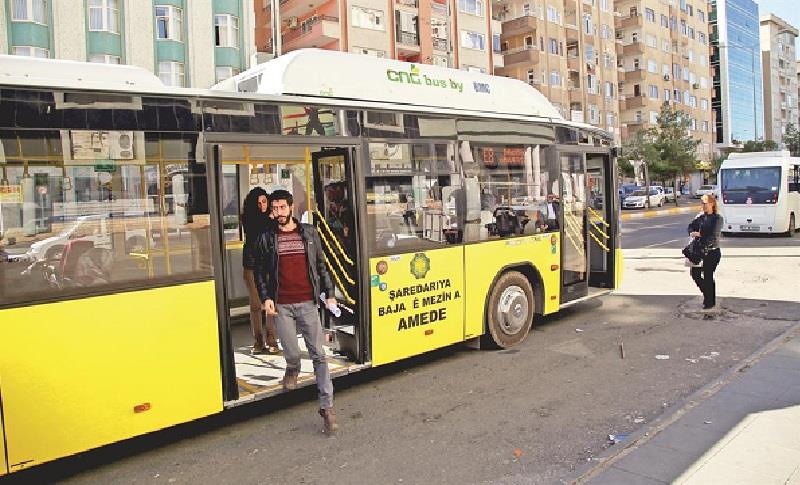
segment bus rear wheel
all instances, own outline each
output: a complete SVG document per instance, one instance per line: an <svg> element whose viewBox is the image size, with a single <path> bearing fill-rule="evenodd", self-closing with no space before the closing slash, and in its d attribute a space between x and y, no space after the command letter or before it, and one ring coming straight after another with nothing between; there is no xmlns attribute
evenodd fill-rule
<svg viewBox="0 0 800 485"><path fill-rule="evenodd" d="M489 299L487 317L488 335L491 339L490 343L499 348L509 348L523 341L531 328L535 307L535 303L532 286L524 275L515 271L511 271L504 274L496 281Z"/></svg>

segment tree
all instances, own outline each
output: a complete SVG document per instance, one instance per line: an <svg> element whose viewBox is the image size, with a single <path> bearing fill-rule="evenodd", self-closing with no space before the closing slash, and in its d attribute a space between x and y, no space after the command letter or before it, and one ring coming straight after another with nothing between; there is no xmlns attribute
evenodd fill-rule
<svg viewBox="0 0 800 485"><path fill-rule="evenodd" d="M790 152L792 156L800 156L800 132L794 124L790 122L787 125L783 140Z"/></svg>
<svg viewBox="0 0 800 485"><path fill-rule="evenodd" d="M696 162L696 150L700 141L689 136L691 124L689 116L685 113L675 109L670 105L664 104L661 109L656 130L655 147L660 156L657 164L652 171L668 179L675 179L679 175L687 174L694 166Z"/></svg>
<svg viewBox="0 0 800 485"><path fill-rule="evenodd" d="M618 160L619 167L625 175L632 177L635 176L633 162L643 161L649 165L656 162L659 157L653 142L655 137L651 130L640 130L623 143Z"/></svg>
<svg viewBox="0 0 800 485"><path fill-rule="evenodd" d="M774 151L779 150L779 145L775 141L771 140L749 140L744 143L742 152L755 152Z"/></svg>

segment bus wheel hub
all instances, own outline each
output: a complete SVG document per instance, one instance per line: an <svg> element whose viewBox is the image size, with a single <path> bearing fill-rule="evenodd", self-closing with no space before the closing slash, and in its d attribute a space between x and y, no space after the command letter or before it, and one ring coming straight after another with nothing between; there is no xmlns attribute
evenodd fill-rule
<svg viewBox="0 0 800 485"><path fill-rule="evenodd" d="M528 302L525 293L522 288L515 286L509 286L502 293L498 303L498 315L501 323L500 328L506 335L513 335L519 333L527 322L528 310Z"/></svg>

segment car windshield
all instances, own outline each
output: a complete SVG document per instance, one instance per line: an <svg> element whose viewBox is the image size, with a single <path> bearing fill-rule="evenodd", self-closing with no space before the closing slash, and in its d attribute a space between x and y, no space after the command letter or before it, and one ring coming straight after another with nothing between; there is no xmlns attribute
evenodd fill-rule
<svg viewBox="0 0 800 485"><path fill-rule="evenodd" d="M644 196L646 195L644 190L636 190L630 195L635 196Z"/></svg>

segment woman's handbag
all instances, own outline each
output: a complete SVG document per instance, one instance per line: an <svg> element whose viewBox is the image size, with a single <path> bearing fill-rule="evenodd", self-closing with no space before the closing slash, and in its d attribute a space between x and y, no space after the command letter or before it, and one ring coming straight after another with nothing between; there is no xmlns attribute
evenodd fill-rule
<svg viewBox="0 0 800 485"><path fill-rule="evenodd" d="M690 241L682 251L682 254L694 265L699 265L702 261L704 257L708 252L702 243L701 245L700 238L693 238L691 242Z"/></svg>

